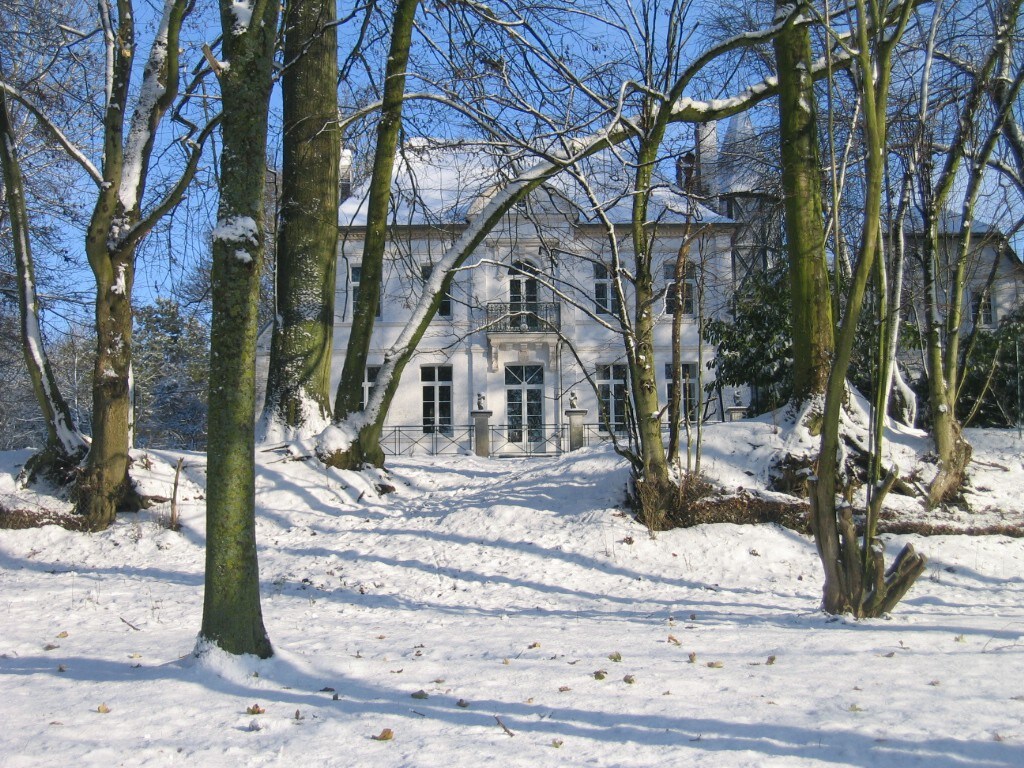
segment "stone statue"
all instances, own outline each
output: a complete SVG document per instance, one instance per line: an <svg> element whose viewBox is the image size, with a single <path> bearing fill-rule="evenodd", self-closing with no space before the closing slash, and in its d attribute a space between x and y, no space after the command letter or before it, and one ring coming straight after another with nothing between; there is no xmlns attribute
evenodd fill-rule
<svg viewBox="0 0 1024 768"><path fill-rule="evenodd" d="M478 393L476 400L476 406L478 411L482 411L485 410L486 404L486 399L484 393Z"/></svg>
<svg viewBox="0 0 1024 768"><path fill-rule="evenodd" d="M569 409L578 409L578 399L577 392L574 390L570 391L569 398Z"/></svg>

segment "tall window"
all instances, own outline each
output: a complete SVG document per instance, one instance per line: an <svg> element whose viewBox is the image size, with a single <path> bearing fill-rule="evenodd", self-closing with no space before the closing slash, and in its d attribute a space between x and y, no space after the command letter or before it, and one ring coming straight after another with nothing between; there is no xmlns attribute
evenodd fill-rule
<svg viewBox="0 0 1024 768"><path fill-rule="evenodd" d="M360 403L360 410L364 410L368 402L373 388L380 370L380 366L367 366L364 371L364 377L362 385L362 393Z"/></svg>
<svg viewBox="0 0 1024 768"><path fill-rule="evenodd" d="M602 431L609 427L613 433L622 433L626 431L627 387L627 366L623 364L599 364L596 369L595 382L597 386L601 412L601 427Z"/></svg>
<svg viewBox="0 0 1024 768"><path fill-rule="evenodd" d="M595 310L597 314L605 314L618 315L620 307L619 297L615 289L607 267L603 264L594 263L594 292Z"/></svg>
<svg viewBox="0 0 1024 768"><path fill-rule="evenodd" d="M980 327L992 327L995 323L994 315L990 293L982 290L974 290L971 295L971 318L978 317L977 322Z"/></svg>
<svg viewBox="0 0 1024 768"><path fill-rule="evenodd" d="M424 433L452 435L452 369L450 365L421 366L422 399L422 428Z"/></svg>
<svg viewBox="0 0 1024 768"><path fill-rule="evenodd" d="M512 326L522 329L535 329L539 326L538 307L539 292L536 267L528 261L515 261L509 270L509 310Z"/></svg>
<svg viewBox="0 0 1024 768"><path fill-rule="evenodd" d="M437 311L437 315L444 318L452 318L452 302L450 294L446 292L442 298ZM425 284L430 279L433 269L433 265L421 265L421 276Z"/></svg>
<svg viewBox="0 0 1024 768"><path fill-rule="evenodd" d="M692 422L697 420L700 416L699 411L700 401L698 385L698 372L696 363L683 363L681 367L682 393L681 412L688 421ZM671 363L666 363L664 369L666 381L666 393L667 401L671 401L673 393L672 368Z"/></svg>
<svg viewBox="0 0 1024 768"><path fill-rule="evenodd" d="M693 264L686 264L684 277L681 284L677 284L675 277L675 263L665 263L664 268L664 278L666 283L665 310L667 314L675 314L679 307L683 315L694 315L694 299L696 282L695 277L695 269ZM680 288L682 289L680 297Z"/></svg>
<svg viewBox="0 0 1024 768"><path fill-rule="evenodd" d="M543 441L543 390L544 384L543 369L542 365L510 365L505 367L506 403L506 412L508 439L509 443L539 443Z"/></svg>
<svg viewBox="0 0 1024 768"><path fill-rule="evenodd" d="M350 281L351 291L350 295L352 308L353 318L355 313L359 294L359 288L361 280L361 265L353 265L351 268L351 277ZM381 318L382 314L382 298L379 294L375 316L377 318Z"/></svg>

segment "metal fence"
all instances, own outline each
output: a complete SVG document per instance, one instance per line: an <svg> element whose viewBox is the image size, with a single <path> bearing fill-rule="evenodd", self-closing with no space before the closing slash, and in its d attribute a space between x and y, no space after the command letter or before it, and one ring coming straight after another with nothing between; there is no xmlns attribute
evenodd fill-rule
<svg viewBox="0 0 1024 768"><path fill-rule="evenodd" d="M497 302L487 304L487 331L492 332L522 333L535 332L552 332L560 329L560 304L556 302Z"/></svg>
<svg viewBox="0 0 1024 768"><path fill-rule="evenodd" d="M424 432L422 426L401 426L387 427L383 430L380 440L381 449L387 456L410 455L454 455L474 452L474 441L475 429L471 424L432 432ZM489 426L491 455L504 457L556 455L568 450L568 425L547 424L528 428L501 424ZM592 430L594 436L587 439L587 445L601 441L598 425L587 425L588 430ZM603 439L609 439L606 432Z"/></svg>
<svg viewBox="0 0 1024 768"><path fill-rule="evenodd" d="M424 432L422 426L398 426L384 428L379 444L387 456L410 455L455 455L474 452L475 428L471 425L464 425L431 432ZM558 425L546 424L529 428L501 425L489 425L490 455L496 457L516 457L557 455L569 450L569 424ZM599 424L584 424L583 445L588 446L609 442L612 436ZM622 431L616 435L620 442L628 444L630 440L628 432ZM663 424L662 435L667 438L668 428Z"/></svg>
<svg viewBox="0 0 1024 768"><path fill-rule="evenodd" d="M473 426L457 426L449 428L438 428L430 432L424 432L423 426L397 426L384 428L380 440L380 446L385 455L454 455L472 450Z"/></svg>

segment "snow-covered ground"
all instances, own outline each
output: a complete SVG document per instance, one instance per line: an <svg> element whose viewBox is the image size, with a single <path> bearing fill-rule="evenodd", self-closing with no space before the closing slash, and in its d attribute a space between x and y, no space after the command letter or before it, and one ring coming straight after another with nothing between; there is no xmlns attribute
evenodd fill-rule
<svg viewBox="0 0 1024 768"><path fill-rule="evenodd" d="M611 452L597 447L552 460L410 459L391 460L387 479L337 472L274 450L259 452L258 531L265 621L277 654L271 661L192 654L202 613L204 456L187 454L181 490L182 530L166 529L167 504L123 518L101 534L71 533L57 527L0 531L0 766L374 766L837 766L1024 766L1024 539L999 536L891 536L890 551L909 539L931 559L927 573L888 620L836 621L819 613L820 567L810 539L777 526L708 525L650 536L621 510L627 469ZM951 520L1021 522L1024 518L1024 467L1017 432L972 432L976 458L968 511L947 513ZM780 434L764 421L718 426L708 434L704 469L728 487L762 483L763 448ZM138 454L134 471L148 492L169 496L175 453ZM26 507L34 501L14 485L23 454L0 454L0 505ZM382 497L373 488L383 480L398 490Z"/></svg>

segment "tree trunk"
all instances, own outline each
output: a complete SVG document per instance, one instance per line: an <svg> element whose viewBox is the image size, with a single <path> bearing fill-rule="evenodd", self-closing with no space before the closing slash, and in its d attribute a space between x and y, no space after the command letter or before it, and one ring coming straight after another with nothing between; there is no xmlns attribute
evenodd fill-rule
<svg viewBox="0 0 1024 768"><path fill-rule="evenodd" d="M393 18L392 35L385 73L384 90L367 205L366 232L362 254L360 289L354 312L344 365L335 400L334 419L338 421L359 410L363 382L383 277L383 263L387 234L387 221L394 163L401 130L407 66L416 10L420 0L398 0Z"/></svg>
<svg viewBox="0 0 1024 768"><path fill-rule="evenodd" d="M113 268L96 272L97 285L95 319L97 350L93 379L92 441L87 466L75 489L75 496L79 512L86 515L90 530L96 531L104 529L112 523L119 508L138 509L128 474L130 438L129 424L131 413L129 378L131 357L132 315L130 299L134 268L130 263L134 253L129 258L108 255L105 237L102 242L91 241L90 246L101 252L96 261L106 261Z"/></svg>
<svg viewBox="0 0 1024 768"><path fill-rule="evenodd" d="M878 255L886 136L886 108L891 72L891 51L900 39L911 10L909 3L901 9L901 16L891 28L874 30L865 14L876 19L878 9L870 2L870 8L858 6L856 37L861 71L874 73L870 82L863 83L863 131L865 147L865 196L860 248L846 296L846 308L836 340L834 357L826 386L819 455L815 473L810 480L811 525L824 573L822 608L829 613L852 613L856 618L877 616L893 607L923 572L926 560L908 545L888 572L884 570L883 545L872 536L869 524L862 546L858 543L849 502L839 505L836 498L840 485L839 455L841 418L847 395L846 379L867 284ZM868 519L876 518L883 499L896 478L892 474L871 493Z"/></svg>
<svg viewBox="0 0 1024 768"><path fill-rule="evenodd" d="M26 479L31 482L38 473L63 484L85 453L88 447L75 425L69 409L57 385L43 343L38 316L38 306L22 172L16 149L16 140L8 111L6 92L0 90L0 157L12 235L17 277L22 349L35 396L45 422L47 433L46 444L41 452L30 459L25 468Z"/></svg>
<svg viewBox="0 0 1024 768"><path fill-rule="evenodd" d="M273 651L262 620L255 529L255 473L254 450L255 358L259 278L264 251L264 188L268 106L271 89L278 4L270 0L255 0L251 25L235 17L232 0L220 0L225 68L219 73L224 110L218 224L213 237L211 358L209 396L206 582L200 642L206 641L232 654L253 654L266 659Z"/></svg>
<svg viewBox="0 0 1024 768"><path fill-rule="evenodd" d="M330 384L338 235L337 221L340 143L336 91L337 67L336 3L323 0L292 0L285 9L283 99L284 111L283 176L276 276L276 309L262 431L264 439L280 440L296 433L306 437L321 431L330 422L331 406Z"/></svg>
<svg viewBox="0 0 1024 768"><path fill-rule="evenodd" d="M193 5L186 0L165 2L134 105L134 110L126 137L125 126L136 45L134 19L130 2L117 16L116 29L108 27L110 16L104 17L110 83L103 125L104 142L102 180L87 232L85 250L96 281L96 323L97 351L93 385L93 435L87 465L72 494L91 531L110 526L118 509L137 509L139 500L128 477L132 406L130 392L132 313L131 301L137 244L180 199L191 180L207 130L203 131L183 176L144 218L141 207L156 133L162 119L178 95L179 33L183 20Z"/></svg>
<svg viewBox="0 0 1024 768"><path fill-rule="evenodd" d="M808 28L804 25L788 24L774 39L779 88L780 139L786 234L792 302L793 397L798 403L825 392L834 347L832 310L825 247L825 235L822 205L816 103L811 75L811 51ZM791 7L783 0L776 0L776 11L780 13Z"/></svg>

